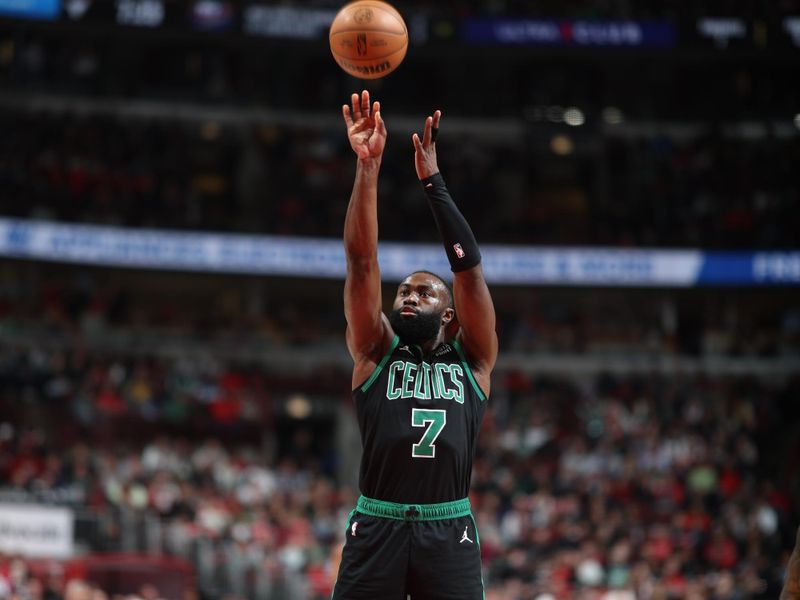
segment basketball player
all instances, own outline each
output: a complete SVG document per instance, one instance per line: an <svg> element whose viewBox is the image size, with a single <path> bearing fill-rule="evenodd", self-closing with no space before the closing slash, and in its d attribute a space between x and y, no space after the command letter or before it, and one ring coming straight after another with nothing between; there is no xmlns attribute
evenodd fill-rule
<svg viewBox="0 0 800 600"><path fill-rule="evenodd" d="M479 250L471 229L453 201L438 170L435 141L441 115L438 110L426 119L422 139L414 133L415 167L441 235L454 276L452 293L442 278L429 272L414 272L400 283L389 317L382 312L380 272L377 257L377 199L378 177L387 134L378 102L371 103L367 90L342 108L350 143L358 158L354 185L345 220L344 234L347 268L344 296L348 348L354 360L352 386L363 449L360 471L360 497L347 525L346 539L333 598L341 600L443 600L478 600L483 598L479 538L467 498L476 440L490 390L490 377L498 351L493 303L483 275ZM447 332L455 329L458 310L457 335L449 337Z"/></svg>

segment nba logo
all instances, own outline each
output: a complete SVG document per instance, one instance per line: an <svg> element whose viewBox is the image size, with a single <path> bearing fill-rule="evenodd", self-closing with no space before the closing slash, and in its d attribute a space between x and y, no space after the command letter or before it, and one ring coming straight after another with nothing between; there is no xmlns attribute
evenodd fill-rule
<svg viewBox="0 0 800 600"><path fill-rule="evenodd" d="M457 243L453 245L453 247L458 258L462 258L466 255L459 243Z"/></svg>

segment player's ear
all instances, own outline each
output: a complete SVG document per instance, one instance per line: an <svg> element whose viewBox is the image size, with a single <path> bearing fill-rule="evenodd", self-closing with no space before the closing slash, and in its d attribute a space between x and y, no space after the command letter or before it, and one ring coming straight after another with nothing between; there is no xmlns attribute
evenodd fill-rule
<svg viewBox="0 0 800 600"><path fill-rule="evenodd" d="M456 316L455 311L450 321L445 326L445 339L449 341L450 340L456 337L460 327L459 326L457 315Z"/></svg>
<svg viewBox="0 0 800 600"><path fill-rule="evenodd" d="M455 316L455 312L453 308L446 308L442 315L442 324L446 327L452 322Z"/></svg>

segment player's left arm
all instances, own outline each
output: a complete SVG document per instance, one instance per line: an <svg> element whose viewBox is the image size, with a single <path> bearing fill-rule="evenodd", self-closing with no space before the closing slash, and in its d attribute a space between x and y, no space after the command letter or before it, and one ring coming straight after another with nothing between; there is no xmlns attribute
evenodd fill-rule
<svg viewBox="0 0 800 600"><path fill-rule="evenodd" d="M478 384L488 397L490 389L490 375L497 359L498 343L496 332L496 318L492 299L483 274L480 251L471 228L451 197L438 168L435 140L442 112L437 110L432 116L427 117L422 138L415 133L412 138L415 149L415 165L418 176L424 187L454 275L453 291L459 327L458 338L466 354Z"/></svg>
<svg viewBox="0 0 800 600"><path fill-rule="evenodd" d="M480 264L470 269L454 273L453 287L457 318L460 328L457 335L470 361L470 365L480 387L488 397L490 390L490 376L496 362L498 351L498 341L496 333L496 321L494 307L490 293Z"/></svg>

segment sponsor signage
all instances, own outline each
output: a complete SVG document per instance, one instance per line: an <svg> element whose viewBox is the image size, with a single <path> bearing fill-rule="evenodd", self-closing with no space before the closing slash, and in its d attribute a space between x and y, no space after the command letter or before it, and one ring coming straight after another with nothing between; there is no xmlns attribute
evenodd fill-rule
<svg viewBox="0 0 800 600"><path fill-rule="evenodd" d="M242 17L242 26L244 33L251 35L276 38L308 39L321 39L326 37L331 24L336 14L336 10L311 9L288 6L250 5L244 9Z"/></svg>
<svg viewBox="0 0 800 600"><path fill-rule="evenodd" d="M69 508L40 506L27 504L12 504L0 503L0 553L37 558L68 558L72 556L74 543L73 532L74 514Z"/></svg>
<svg viewBox="0 0 800 600"><path fill-rule="evenodd" d="M151 269L198 271L325 278L344 278L345 260L341 240L171 231L68 224L17 219L0 218L0 256L60 262ZM516 285L633 286L658 287L800 285L800 251L778 252L704 252L697 250L666 250L591 248L549 248L522 246L482 245L483 266L487 277L492 283ZM388 278L400 279L414 269L446 272L449 268L444 251L439 244L409 244L386 242L379 244L381 271Z"/></svg>
<svg viewBox="0 0 800 600"><path fill-rule="evenodd" d="M728 48L732 41L746 39L748 30L746 22L738 18L726 17L724 18L719 17L715 18L702 18L697 21L697 30L700 36L713 41L715 47L722 49Z"/></svg>
<svg viewBox="0 0 800 600"><path fill-rule="evenodd" d="M48 20L54 20L58 18L61 8L61 4L60 0L0 0L0 16L4 16L29 19Z"/></svg>
<svg viewBox="0 0 800 600"><path fill-rule="evenodd" d="M465 20L462 27L462 39L469 44L546 46L609 47L670 47L675 45L677 36L675 27L670 21L588 20L546 20L494 18L488 19L474 18Z"/></svg>
<svg viewBox="0 0 800 600"><path fill-rule="evenodd" d="M701 50L800 48L800 15L758 16L745 19L735 16L686 17L671 19L548 19L493 17L445 17L432 19L426 12L409 8L403 15L408 26L410 43L418 45L439 41L449 43L502 47L658 49L683 48ZM67 26L76 22L105 27L117 26L169 32L229 33L263 38L303 40L320 43L324 41L337 9L304 5L300 3L239 2L224 0L0 0L0 17L57 20Z"/></svg>
<svg viewBox="0 0 800 600"><path fill-rule="evenodd" d="M116 0L116 22L121 25L151 28L157 28L163 25L165 18L165 8L162 0Z"/></svg>
<svg viewBox="0 0 800 600"><path fill-rule="evenodd" d="M233 6L230 2L214 0L198 0L193 3L190 11L189 20L194 30L201 31L218 32L227 31L233 28L235 24L235 15Z"/></svg>

